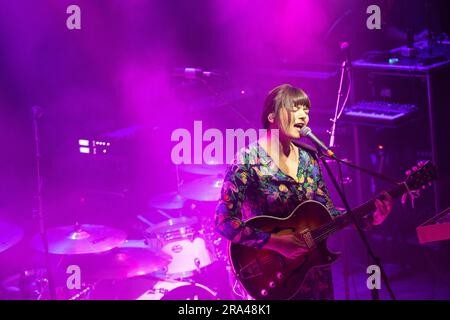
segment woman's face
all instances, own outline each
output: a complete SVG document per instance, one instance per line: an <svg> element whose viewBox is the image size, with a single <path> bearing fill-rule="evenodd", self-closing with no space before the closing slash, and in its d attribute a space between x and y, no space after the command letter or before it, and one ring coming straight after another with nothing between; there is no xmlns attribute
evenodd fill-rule
<svg viewBox="0 0 450 320"><path fill-rule="evenodd" d="M307 126L309 121L309 108L305 106L302 105L294 107L291 111L283 107L279 111L279 115L278 128L280 131L280 135L283 135L291 139L296 139L300 138L300 132L301 128Z"/></svg>

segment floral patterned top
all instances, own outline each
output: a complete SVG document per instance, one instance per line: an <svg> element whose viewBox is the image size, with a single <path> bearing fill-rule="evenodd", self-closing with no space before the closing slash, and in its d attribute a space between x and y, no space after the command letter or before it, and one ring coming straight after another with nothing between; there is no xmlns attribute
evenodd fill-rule
<svg viewBox="0 0 450 320"><path fill-rule="evenodd" d="M341 214L334 206L326 189L317 157L312 151L305 148L299 148L299 164L296 180L279 169L275 162L257 142L239 152L232 165L228 167L224 180L220 199L216 209L216 225L217 231L231 241L256 248L260 248L269 240L270 234L248 226L243 221L258 215L267 215L279 217L286 217L302 202L306 200L315 200L325 205L333 216Z"/></svg>
<svg viewBox="0 0 450 320"><path fill-rule="evenodd" d="M258 215L269 215L279 217L286 217L302 202L306 200L315 200L325 205L333 217L342 214L334 206L327 191L316 154L309 148L299 146L299 165L295 179L281 171L274 161L256 141L247 148L240 151L233 162L226 171L219 201L216 210L215 222L217 231L231 241L256 248L260 248L268 241L270 234L246 225L245 220ZM331 278L331 269L327 267L311 269L295 299L333 299L333 288Z"/></svg>

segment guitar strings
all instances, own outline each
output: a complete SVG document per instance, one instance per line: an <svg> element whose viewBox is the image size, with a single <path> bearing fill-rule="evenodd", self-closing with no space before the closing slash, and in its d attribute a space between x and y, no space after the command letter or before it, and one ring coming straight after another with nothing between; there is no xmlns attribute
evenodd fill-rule
<svg viewBox="0 0 450 320"><path fill-rule="evenodd" d="M323 228L328 227L333 224L334 224L333 226L329 228L326 232L320 233L317 237L313 237L315 241L319 242L325 239L331 234L338 229L337 225L333 223L329 223L315 230L315 231L319 231L321 229L325 229Z"/></svg>
<svg viewBox="0 0 450 320"><path fill-rule="evenodd" d="M315 241L319 242L325 239L331 234L335 231L338 230L336 227L334 227L332 228L318 237L314 239L316 240Z"/></svg>
<svg viewBox="0 0 450 320"><path fill-rule="evenodd" d="M327 238L329 235L338 230L339 226L337 225L335 220L334 220L312 231L311 233L313 236L314 241L319 242ZM370 208L374 206L374 200L370 200L365 203L358 208L362 209L366 209L366 206ZM389 192L391 195L395 196L397 193L402 191L401 187L403 187L401 185Z"/></svg>
<svg viewBox="0 0 450 320"><path fill-rule="evenodd" d="M336 225L336 220L334 220L312 231L313 237L315 241L321 241L328 237L328 236L339 228L337 224ZM373 201L369 201L360 206L361 209L368 206L372 206L373 205ZM342 218L345 219L345 215L342 216Z"/></svg>
<svg viewBox="0 0 450 320"><path fill-rule="evenodd" d="M313 237L316 237L318 234L319 238L322 234L322 231L327 230L326 232L328 232L328 230L327 229L331 228L329 227L335 228L336 226L335 220L330 222L312 231L313 235Z"/></svg>

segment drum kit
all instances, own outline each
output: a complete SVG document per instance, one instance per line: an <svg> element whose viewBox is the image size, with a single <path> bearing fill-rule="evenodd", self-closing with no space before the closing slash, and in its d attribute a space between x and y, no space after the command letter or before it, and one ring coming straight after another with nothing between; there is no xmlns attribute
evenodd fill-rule
<svg viewBox="0 0 450 320"><path fill-rule="evenodd" d="M208 212L207 218L201 215L180 214L176 217L166 214L171 218L155 224L148 223L142 239L128 239L125 231L101 225L89 224L78 224L47 229L48 252L59 261L54 269L58 279L62 273L64 280L56 280L58 290L57 299L128 299L151 300L180 299L228 299L228 293L222 294L218 288L204 283L205 279L214 279L207 274L210 267L220 264L217 268L226 272L227 259L223 240L214 232L213 212ZM179 167L183 172L204 176L187 183L179 185L178 191L149 198L149 207L164 212L182 212L188 202L201 203L207 202L214 206L219 198L225 169L223 165L192 165ZM49 299L49 292L45 269L31 269L9 277L0 282L2 290L10 293L14 292L17 299ZM17 226L0 224L0 252L15 245L23 236L23 231ZM69 275L65 268L75 265L80 269L81 285L74 289L66 288ZM44 252L40 234L31 239L31 247L38 252Z"/></svg>

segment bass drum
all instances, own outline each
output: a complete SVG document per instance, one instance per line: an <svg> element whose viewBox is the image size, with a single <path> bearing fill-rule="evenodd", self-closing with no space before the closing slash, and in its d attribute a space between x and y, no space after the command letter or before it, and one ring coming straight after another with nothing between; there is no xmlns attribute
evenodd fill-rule
<svg viewBox="0 0 450 320"><path fill-rule="evenodd" d="M137 300L218 300L217 293L205 286L197 283L184 282L172 281L161 281L156 283L153 287L137 298Z"/></svg>

